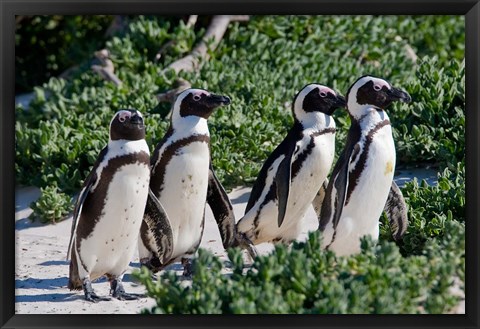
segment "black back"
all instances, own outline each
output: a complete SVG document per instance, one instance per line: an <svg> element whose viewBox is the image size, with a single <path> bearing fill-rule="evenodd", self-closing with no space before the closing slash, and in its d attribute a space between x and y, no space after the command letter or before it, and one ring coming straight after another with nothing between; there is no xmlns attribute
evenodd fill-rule
<svg viewBox="0 0 480 329"><path fill-rule="evenodd" d="M289 154L292 147L294 148L297 141L302 138L302 134L303 128L301 124L297 121L295 121L293 126L290 130L285 138L277 147L271 154L267 159L261 169L256 181L255 182L250 195L245 212L246 213L253 207L258 200L264 188L266 183L266 179L269 169L273 163L276 159L283 155L287 156ZM276 185L275 180L270 188L276 191ZM272 198L267 197L265 202L269 201ZM292 178L296 174L292 170ZM276 197L276 192L272 195Z"/></svg>

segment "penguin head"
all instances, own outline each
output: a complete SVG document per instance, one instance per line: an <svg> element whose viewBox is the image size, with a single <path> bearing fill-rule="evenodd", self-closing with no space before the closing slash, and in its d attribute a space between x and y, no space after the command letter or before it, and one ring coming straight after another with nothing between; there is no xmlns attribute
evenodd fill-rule
<svg viewBox="0 0 480 329"><path fill-rule="evenodd" d="M117 112L114 116L110 123L110 140L117 140L121 139L128 140L139 140L145 138L145 127L142 114L138 110L132 109L122 109Z"/></svg>
<svg viewBox="0 0 480 329"><path fill-rule="evenodd" d="M410 102L412 97L406 92L394 87L388 82L382 79L367 75L359 78L349 89L347 93L347 109L352 116L358 118L371 108L384 109L390 105L394 101Z"/></svg>
<svg viewBox="0 0 480 329"><path fill-rule="evenodd" d="M322 113L326 115L332 115L335 109L346 106L345 98L330 88L322 85L313 83L307 85L299 91L295 97L293 104L293 114L296 119L301 122L309 117L309 113Z"/></svg>
<svg viewBox="0 0 480 329"><path fill-rule="evenodd" d="M185 90L178 95L175 101L172 115L172 119L191 116L194 116L206 119L210 116L217 107L230 104L230 98L226 96L216 95L201 89L194 89L190 88Z"/></svg>

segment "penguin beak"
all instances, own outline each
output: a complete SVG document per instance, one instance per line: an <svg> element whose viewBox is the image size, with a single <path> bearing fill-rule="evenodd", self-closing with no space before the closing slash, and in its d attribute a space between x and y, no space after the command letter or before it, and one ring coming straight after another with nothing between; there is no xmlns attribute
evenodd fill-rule
<svg viewBox="0 0 480 329"><path fill-rule="evenodd" d="M336 98L336 100L334 106L336 106L338 108L345 108L347 104L346 105L346 100L343 96L339 95Z"/></svg>
<svg viewBox="0 0 480 329"><path fill-rule="evenodd" d="M133 124L139 125L142 124L142 120L143 121L141 117L137 115L133 115L130 119L130 123Z"/></svg>
<svg viewBox="0 0 480 329"><path fill-rule="evenodd" d="M211 107L216 107L224 105L229 105L231 102L230 98L226 96L211 94L208 97L208 102L213 106Z"/></svg>
<svg viewBox="0 0 480 329"><path fill-rule="evenodd" d="M331 95L331 97L329 96L331 100L331 104L328 109L328 110L324 112L324 113L328 115L332 115L338 107L339 108L345 108L346 106L346 101L344 97L340 95Z"/></svg>
<svg viewBox="0 0 480 329"><path fill-rule="evenodd" d="M399 101L407 103L411 101L412 100L410 95L406 92L392 86L388 93L388 96L393 100L399 100Z"/></svg>

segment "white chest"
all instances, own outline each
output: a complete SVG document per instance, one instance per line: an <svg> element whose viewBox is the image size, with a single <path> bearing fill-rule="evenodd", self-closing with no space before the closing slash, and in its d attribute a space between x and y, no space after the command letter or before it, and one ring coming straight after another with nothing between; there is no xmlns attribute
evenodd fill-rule
<svg viewBox="0 0 480 329"><path fill-rule="evenodd" d="M203 227L204 213L208 183L208 175L210 158L208 144L204 142L193 142L177 150L165 169L165 184L159 199L168 215L171 223L174 243L173 257L183 254L197 245L201 238Z"/></svg>
<svg viewBox="0 0 480 329"><path fill-rule="evenodd" d="M334 242L330 247L339 255L348 255L360 251L360 239L362 236L369 235L374 239L378 239L379 231L379 219L384 208L393 179L396 158L394 145L391 133L391 126L385 126L377 132L369 147L367 159L363 170L354 189L349 198L348 203L344 206L341 217L336 230L336 237Z"/></svg>
<svg viewBox="0 0 480 329"><path fill-rule="evenodd" d="M126 269L133 255L139 232L148 193L150 174L149 166L145 164L129 164L123 166L113 176L107 190L106 201L100 220L96 224L94 230L86 239L82 240L80 250L82 259L92 271L92 276L101 275L105 273L120 274Z"/></svg>
<svg viewBox="0 0 480 329"><path fill-rule="evenodd" d="M288 217L294 222L298 222L297 216L303 216L307 209L310 205L319 189L329 173L334 157L335 143L335 135L331 133L326 134L314 137L313 149L311 143L311 138L308 136L303 139L298 150L295 155L293 161L297 161L304 154L308 153L295 177L292 179L290 195L287 210Z"/></svg>

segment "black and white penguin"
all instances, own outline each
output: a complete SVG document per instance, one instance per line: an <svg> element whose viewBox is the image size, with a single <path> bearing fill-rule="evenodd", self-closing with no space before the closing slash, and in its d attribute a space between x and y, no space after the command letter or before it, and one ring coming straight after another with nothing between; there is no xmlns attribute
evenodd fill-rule
<svg viewBox="0 0 480 329"><path fill-rule="evenodd" d="M191 276L191 259L199 247L204 230L205 208L207 201L210 206L219 227L224 247L231 247L236 243L235 220L232 206L226 193L213 171L210 152L210 137L207 120L217 107L230 104L229 97L216 95L201 89L187 89L178 95L173 106L170 127L162 140L156 147L152 158L150 188L165 209L166 217L156 213L156 207L152 208L147 205L138 243L140 262L155 272L176 261L182 261L185 276Z"/></svg>
<svg viewBox="0 0 480 329"><path fill-rule="evenodd" d="M324 198L319 219L319 230L323 232L323 247L332 250L338 255L348 255L360 252L360 237L370 235L375 241L379 238L379 219L384 209L387 215L395 240L399 239L405 233L407 226L407 218L406 205L400 190L393 180L396 160L396 154L390 121L385 109L394 101L410 102L411 98L408 93L394 87L385 80L369 76L362 76L349 89L347 93L347 107L351 120L351 125L347 138L346 145L335 166Z"/></svg>
<svg viewBox="0 0 480 329"><path fill-rule="evenodd" d="M308 84L295 96L292 107L294 123L284 140L277 147L265 162L252 189L244 215L237 224L237 230L239 234L243 234L254 244L259 244L264 242L283 243L287 244L296 239L301 231L304 216L308 208L314 201L328 175L334 158L336 125L332 115L336 108L345 107L345 99L330 88L317 84Z"/></svg>
<svg viewBox="0 0 480 329"><path fill-rule="evenodd" d="M150 162L149 149L145 140L145 128L142 115L138 110L119 110L111 120L108 144L101 152L85 182L75 205L68 256L71 260L70 265L68 288L72 290L84 290L86 300L93 302L110 299L97 296L92 288L91 281L103 276L107 277L110 282L112 296L119 299L134 299L139 296L125 293L121 280L134 254L149 190L150 170Z"/></svg>

